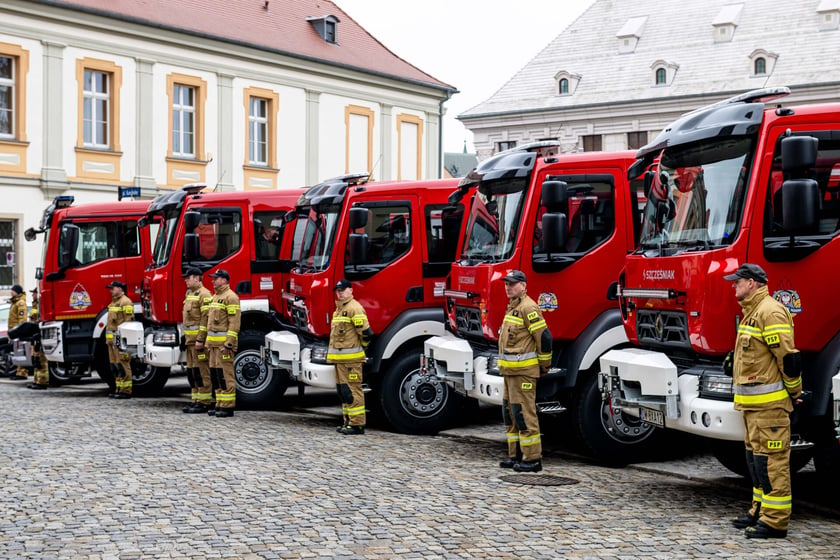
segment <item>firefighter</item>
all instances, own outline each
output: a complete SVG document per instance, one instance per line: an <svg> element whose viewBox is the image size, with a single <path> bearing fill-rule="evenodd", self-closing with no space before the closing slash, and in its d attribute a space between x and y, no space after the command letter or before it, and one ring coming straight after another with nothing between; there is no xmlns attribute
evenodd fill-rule
<svg viewBox="0 0 840 560"><path fill-rule="evenodd" d="M108 307L106 330L106 342L108 349L110 366L115 382L115 392L109 395L117 399L130 399L132 394L132 382L130 362L130 355L119 347L118 326L133 319L134 306L130 299L125 295L126 284L115 280L106 286L111 290L112 301Z"/></svg>
<svg viewBox="0 0 840 560"><path fill-rule="evenodd" d="M198 340L207 351L211 381L216 397L215 409L208 410L208 414L221 418L233 416L236 402L236 384L234 374L234 357L237 349L241 318L240 299L229 286L230 276L226 270L220 268L212 275L215 294L211 299L207 313L202 315Z"/></svg>
<svg viewBox="0 0 840 560"><path fill-rule="evenodd" d="M197 342L200 329L207 326L202 327L202 319L207 313L213 297L210 292L202 283L202 271L195 267L190 267L185 271L184 276L187 289L183 305L183 330L185 338L187 365L187 376L191 389L191 404L183 408L183 413L205 413L214 408L213 391L207 352L202 343Z"/></svg>
<svg viewBox="0 0 840 560"><path fill-rule="evenodd" d="M10 330L22 323L26 322L27 308L26 297L23 289L20 285L16 284L11 287L11 296L9 301L11 305L9 312L7 330ZM11 379L24 380L28 378L28 371L26 367L19 366L16 371L16 374L8 376Z"/></svg>
<svg viewBox="0 0 840 560"><path fill-rule="evenodd" d="M373 335L363 306L353 298L353 292L350 282L346 279L341 279L335 284L336 308L332 317L329 344L327 352L327 362L335 364L337 391L342 407L343 424L336 431L345 435L360 435L365 433L366 414L363 387L363 366L366 360L365 351Z"/></svg>
<svg viewBox="0 0 840 560"><path fill-rule="evenodd" d="M46 390L49 384L49 378L48 363L43 353L39 334L33 342L33 354L32 358L33 362L34 378L34 382L27 385L28 389L39 390ZM31 290L33 301L29 317L29 321L37 324L39 323L39 301L37 287Z"/></svg>
<svg viewBox="0 0 840 560"><path fill-rule="evenodd" d="M731 358L735 409L743 411L747 466L753 486L753 499L749 512L731 521L736 528L744 528L747 538L786 538L792 503L789 461L790 457L790 416L795 404L801 403L801 357L794 345L793 321L788 309L769 295L767 273L757 264L745 263L725 279L733 282L735 294L743 310L743 317L739 324L735 348Z"/></svg>
<svg viewBox="0 0 840 560"><path fill-rule="evenodd" d="M539 307L526 293L527 286L525 273L513 269L502 279L509 302L500 332L499 343L499 370L504 379L503 418L506 429L508 445L508 457L499 462L500 468L512 468L518 472L538 472L542 470L541 457L541 439L536 407L536 385L538 377L547 371L550 365L552 353L552 339Z"/></svg>

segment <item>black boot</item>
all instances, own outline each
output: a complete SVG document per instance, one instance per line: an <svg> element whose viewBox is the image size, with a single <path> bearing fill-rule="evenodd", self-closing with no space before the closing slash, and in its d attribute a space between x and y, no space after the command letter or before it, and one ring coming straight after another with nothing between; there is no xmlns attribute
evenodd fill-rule
<svg viewBox="0 0 840 560"><path fill-rule="evenodd" d="M541 459L538 459L534 461L523 461L516 463L513 467L514 471L519 472L533 472L535 473L541 471L542 469Z"/></svg>
<svg viewBox="0 0 840 560"><path fill-rule="evenodd" d="M735 528L742 529L749 527L755 526L759 518L759 514L760 510L758 508L754 514L746 513L731 520L732 524Z"/></svg>
<svg viewBox="0 0 840 560"><path fill-rule="evenodd" d="M786 538L787 534L787 530L773 528L761 521L758 521L755 526L745 528L745 536L748 538L762 539L779 538Z"/></svg>
<svg viewBox="0 0 840 560"><path fill-rule="evenodd" d="M365 426L346 426L340 430L340 433L347 435L363 435L365 432Z"/></svg>

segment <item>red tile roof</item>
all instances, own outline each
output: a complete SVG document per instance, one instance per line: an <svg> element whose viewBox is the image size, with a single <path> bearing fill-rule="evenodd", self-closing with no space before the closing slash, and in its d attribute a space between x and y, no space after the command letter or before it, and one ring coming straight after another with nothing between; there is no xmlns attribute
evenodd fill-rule
<svg viewBox="0 0 840 560"><path fill-rule="evenodd" d="M325 0L208 0L34 0L45 4L100 14L105 16L212 37L220 40L246 44L257 48L354 68L363 71L416 82L436 88L451 89L455 88L427 74L391 52L335 4ZM337 44L327 43L305 18L332 15L340 20L337 26Z"/></svg>

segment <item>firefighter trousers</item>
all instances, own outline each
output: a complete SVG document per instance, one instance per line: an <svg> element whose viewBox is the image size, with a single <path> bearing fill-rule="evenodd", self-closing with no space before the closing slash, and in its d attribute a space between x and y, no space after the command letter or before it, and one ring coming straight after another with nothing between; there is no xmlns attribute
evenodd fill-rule
<svg viewBox="0 0 840 560"><path fill-rule="evenodd" d="M34 383L38 385L49 386L49 376L48 363L44 355L42 350L36 350L33 355Z"/></svg>
<svg viewBox="0 0 840 560"><path fill-rule="evenodd" d="M214 406L214 402L213 389L207 350L203 348L201 350L197 350L195 342L186 344L187 371L188 380L191 388L191 401L197 403L210 407Z"/></svg>
<svg viewBox="0 0 840 560"><path fill-rule="evenodd" d="M539 423L536 410L536 377L517 375L504 375L503 418L506 429L509 457L516 457L520 448L523 461L535 461L541 459L542 450Z"/></svg>
<svg viewBox="0 0 840 560"><path fill-rule="evenodd" d="M790 465L790 417L788 412L781 408L744 411L746 455L749 473L753 486L753 498L750 514L760 511L760 521L775 529L786 530L790 519L792 503Z"/></svg>
<svg viewBox="0 0 840 560"><path fill-rule="evenodd" d="M364 398L364 392L362 388L363 374L363 364L358 363L350 364L335 364L336 371L337 391L342 407L343 424L351 426L364 426L366 422L366 414Z"/></svg>
<svg viewBox="0 0 840 560"><path fill-rule="evenodd" d="M109 361L115 369L115 392L130 395L132 394L132 377L130 363L130 354L121 351L112 344L108 344Z"/></svg>
<svg viewBox="0 0 840 560"><path fill-rule="evenodd" d="M212 384L216 397L216 409L235 409L236 401L236 385L234 373L234 351L220 346L208 346L207 350L209 362L209 367Z"/></svg>

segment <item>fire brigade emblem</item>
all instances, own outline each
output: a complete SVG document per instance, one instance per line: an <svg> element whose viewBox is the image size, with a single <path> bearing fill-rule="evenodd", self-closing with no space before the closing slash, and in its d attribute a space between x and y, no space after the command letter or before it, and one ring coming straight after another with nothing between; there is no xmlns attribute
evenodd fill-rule
<svg viewBox="0 0 840 560"><path fill-rule="evenodd" d="M77 283L70 295L69 305L74 309L81 310L88 308L91 304L91 297L81 284Z"/></svg>
<svg viewBox="0 0 840 560"><path fill-rule="evenodd" d="M555 294L550 292L544 292L539 294L538 301L538 306L541 310L545 311L550 312L558 308L558 302L557 298Z"/></svg>
<svg viewBox="0 0 840 560"><path fill-rule="evenodd" d="M800 295L794 290L778 290L772 296L793 314L802 312Z"/></svg>

